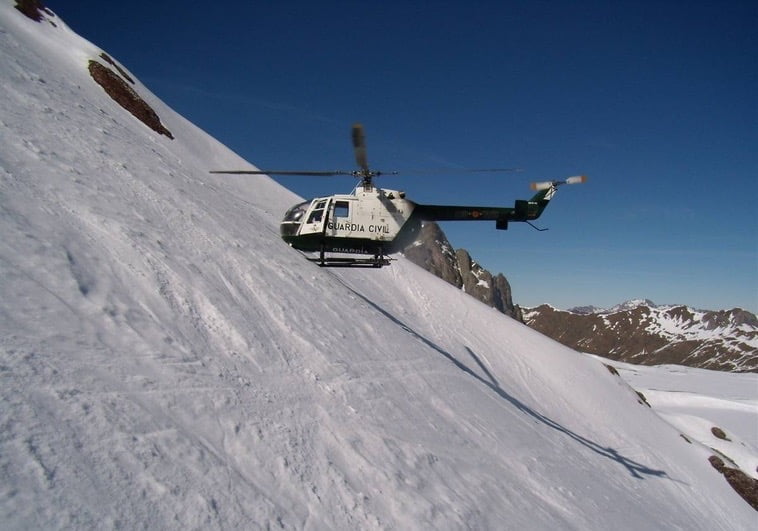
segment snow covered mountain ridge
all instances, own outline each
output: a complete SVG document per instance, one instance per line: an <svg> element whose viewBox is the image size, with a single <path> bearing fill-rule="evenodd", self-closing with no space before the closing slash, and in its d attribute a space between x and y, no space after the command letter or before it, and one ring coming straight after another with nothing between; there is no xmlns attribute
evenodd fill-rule
<svg viewBox="0 0 758 531"><path fill-rule="evenodd" d="M659 307L652 301L648 299L631 299L607 309L605 309L593 306L584 306L572 308L566 311L574 313L614 313L625 310L629 310L637 308L639 306L647 306L653 308Z"/></svg>
<svg viewBox="0 0 758 531"><path fill-rule="evenodd" d="M752 313L739 309L724 311L696 310L685 306L657 305L648 300L631 300L607 310L583 308L562 311L547 305L523 309L523 318L528 325L572 348L618 360L647 365L676 364L702 368L740 372L758 372L758 318Z"/></svg>
<svg viewBox="0 0 758 531"><path fill-rule="evenodd" d="M661 305L656 303L649 299L631 299L608 308L602 308L594 306L579 306L570 308L566 311L573 313L588 314L586 313L607 314L611 314L626 310L633 310L641 306L645 306L649 308L666 310L677 307L688 306L681 304L665 304ZM697 309L688 307L693 311L702 312L718 312L715 310L709 310ZM740 308L734 308L728 311L736 312L745 311Z"/></svg>
<svg viewBox="0 0 758 531"><path fill-rule="evenodd" d="M137 528L172 529L560 529L752 529L757 515L708 461L716 454L751 481L756 474L758 452L749 432L721 425L729 441L714 442L707 429L694 438L641 403L639 395L601 361L575 352L484 305L401 258L382 270L332 270L319 268L282 243L277 230L283 212L299 198L266 177L237 178L208 175L208 169L250 165L170 109L114 58L133 84L124 79L172 133L173 139L148 127L96 82L87 66L104 52L75 34L51 11L34 21L0 0L0 345L0 515L5 529ZM727 402L749 416L754 399ZM736 375L748 388L751 375Z"/></svg>

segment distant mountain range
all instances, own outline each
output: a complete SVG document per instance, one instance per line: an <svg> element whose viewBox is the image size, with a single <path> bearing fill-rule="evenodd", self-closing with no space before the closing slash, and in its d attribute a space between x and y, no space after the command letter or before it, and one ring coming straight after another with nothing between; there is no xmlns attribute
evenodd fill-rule
<svg viewBox="0 0 758 531"><path fill-rule="evenodd" d="M632 300L607 310L580 308L564 311L545 304L534 308L522 308L523 320L527 325L572 348L616 360L645 365L676 364L702 368L736 372L758 372L758 318L752 313L739 309L720 311L697 310L684 306L658 306L648 300Z"/></svg>
<svg viewBox="0 0 758 531"><path fill-rule="evenodd" d="M643 365L674 364L717 370L737 372L758 372L758 318L752 313L739 309L720 311L697 310L681 305L660 306L647 299L631 300L607 309L587 305L564 311L545 304L532 308L522 308L513 303L509 283L501 273L494 275L476 263L465 249L454 250L437 223L426 223L414 245L405 250L405 254L411 261L487 304L573 349L617 360Z"/></svg>

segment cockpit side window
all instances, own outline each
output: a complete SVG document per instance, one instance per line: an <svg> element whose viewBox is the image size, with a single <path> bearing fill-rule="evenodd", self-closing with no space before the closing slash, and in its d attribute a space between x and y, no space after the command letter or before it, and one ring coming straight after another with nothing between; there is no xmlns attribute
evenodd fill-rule
<svg viewBox="0 0 758 531"><path fill-rule="evenodd" d="M349 218L349 201L336 201L334 209L334 218Z"/></svg>
<svg viewBox="0 0 758 531"><path fill-rule="evenodd" d="M327 200L320 200L316 202L316 203L314 208L309 216L307 223L319 223L322 221L325 208L327 204Z"/></svg>

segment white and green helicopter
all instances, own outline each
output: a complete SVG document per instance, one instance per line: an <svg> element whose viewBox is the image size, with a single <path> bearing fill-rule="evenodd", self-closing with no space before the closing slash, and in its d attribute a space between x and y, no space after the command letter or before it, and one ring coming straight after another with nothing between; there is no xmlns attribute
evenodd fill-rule
<svg viewBox="0 0 758 531"><path fill-rule="evenodd" d="M532 183L531 188L537 192L530 200L516 200L513 207L501 207L418 204L406 198L405 192L375 187L372 180L383 172L369 170L363 126L356 122L351 130L356 161L360 169L352 171L215 170L210 173L321 176L351 175L362 180L350 194L340 194L312 199L296 204L286 212L280 226L281 238L297 250L319 255L308 258L322 266L366 266L379 267L390 264L389 255L401 251L414 242L424 221L495 221L496 229L507 230L509 222L529 222L539 218L560 185L586 182L586 176L574 176L563 180ZM489 169L476 171L514 171L511 169Z"/></svg>

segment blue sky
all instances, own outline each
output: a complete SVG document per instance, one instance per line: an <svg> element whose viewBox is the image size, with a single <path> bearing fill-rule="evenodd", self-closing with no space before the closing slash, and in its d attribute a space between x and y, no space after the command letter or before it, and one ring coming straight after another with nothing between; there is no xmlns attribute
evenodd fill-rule
<svg viewBox="0 0 758 531"><path fill-rule="evenodd" d="M758 102L758 8L754 2L387 2L120 2L107 5L95 0L49 0L45 3L76 31L119 60L169 105L257 166L268 169L354 169L349 127L357 120L365 124L370 167L381 171L400 170L403 175L383 178L379 185L405 190L415 202L511 205L514 199L530 197L529 181L588 174L588 184L562 188L538 224L551 230L540 233L521 223L504 232L485 222L442 224L453 246L467 248L484 267L509 277L516 302L527 306L547 302L563 308L588 304L609 306L630 298L648 298L658 303L682 303L706 309L741 307L758 312ZM350 191L351 178L314 179L289 178L281 182L304 197ZM413 175L413 169L459 168L520 167L523 173L504 175L457 173Z"/></svg>

